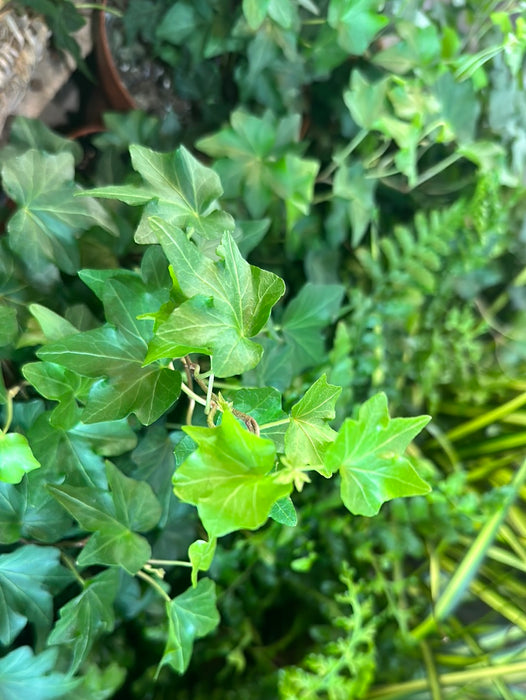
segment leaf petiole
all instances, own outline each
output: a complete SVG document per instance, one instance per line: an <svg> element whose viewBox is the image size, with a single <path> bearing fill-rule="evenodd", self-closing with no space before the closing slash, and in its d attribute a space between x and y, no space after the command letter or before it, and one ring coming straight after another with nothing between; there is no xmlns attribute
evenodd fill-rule
<svg viewBox="0 0 526 700"><path fill-rule="evenodd" d="M144 580L157 591L166 602L172 602L169 596L159 583L152 578L152 577L140 569L136 574L136 576Z"/></svg>

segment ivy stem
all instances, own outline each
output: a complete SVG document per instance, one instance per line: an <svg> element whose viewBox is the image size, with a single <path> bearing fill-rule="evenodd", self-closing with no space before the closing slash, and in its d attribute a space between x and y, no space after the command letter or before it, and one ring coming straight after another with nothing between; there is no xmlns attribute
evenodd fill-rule
<svg viewBox="0 0 526 700"><path fill-rule="evenodd" d="M61 557L66 566L67 566L83 589L86 587L86 583L79 573L70 557L62 551L61 553Z"/></svg>
<svg viewBox="0 0 526 700"><path fill-rule="evenodd" d="M286 418L267 423L260 426L259 426L261 431L267 429L274 427L281 426L279 425L284 425L290 422L290 418Z"/></svg>
<svg viewBox="0 0 526 700"><path fill-rule="evenodd" d="M152 578L152 577L140 569L136 574L136 576L144 580L157 591L166 602L170 603L171 601L169 596L159 583Z"/></svg>
<svg viewBox="0 0 526 700"><path fill-rule="evenodd" d="M1 435L6 435L11 425L13 417L13 399L20 390L20 386L16 386L9 389L7 393L6 400L6 413L5 424L3 429Z"/></svg>
<svg viewBox="0 0 526 700"><path fill-rule="evenodd" d="M204 406L206 406L206 400L201 397L197 394L191 389L183 382L182 382L181 386L181 390L188 396L196 402Z"/></svg>
<svg viewBox="0 0 526 700"><path fill-rule="evenodd" d="M173 560L153 559L149 559L147 564L163 566L177 566L192 567L192 564L189 562L181 560Z"/></svg>

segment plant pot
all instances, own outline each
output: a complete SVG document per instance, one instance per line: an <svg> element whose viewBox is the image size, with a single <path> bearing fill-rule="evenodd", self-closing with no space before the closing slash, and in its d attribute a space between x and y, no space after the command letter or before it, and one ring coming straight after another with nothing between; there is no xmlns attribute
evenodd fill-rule
<svg viewBox="0 0 526 700"><path fill-rule="evenodd" d="M127 111L137 107L135 101L121 79L118 69L111 51L108 36L106 22L106 13L103 11L98 11L94 22L95 34L95 52L98 70L98 76L102 89L110 107L115 110L120 111ZM106 0L103 0L101 4L106 5Z"/></svg>

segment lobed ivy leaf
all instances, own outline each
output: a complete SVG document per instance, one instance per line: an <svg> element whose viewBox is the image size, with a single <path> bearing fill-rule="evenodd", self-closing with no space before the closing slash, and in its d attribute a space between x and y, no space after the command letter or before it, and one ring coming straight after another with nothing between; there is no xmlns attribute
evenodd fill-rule
<svg viewBox="0 0 526 700"><path fill-rule="evenodd" d="M183 674L187 668L191 657L194 640L205 636L215 629L219 623L219 615L216 605L215 583L211 580L206 578L199 581L196 586L189 589L166 604L166 608L169 622L168 631L168 636L163 656L159 665L159 669L166 665L171 666L176 672Z"/></svg>
<svg viewBox="0 0 526 700"><path fill-rule="evenodd" d="M106 211L92 198L76 199L73 194L79 190L74 183L74 159L70 152L52 154L31 149L22 154L5 160L1 171L4 189L19 207L8 223L9 243L12 250L23 259L28 268L42 267L48 261L70 274L75 274L79 266L79 253L77 242L78 233L96 224L111 232L115 231Z"/></svg>
<svg viewBox="0 0 526 700"><path fill-rule="evenodd" d="M120 566L133 575L144 565L151 555L151 549L146 539L137 533L150 530L158 523L161 513L161 507L148 483L136 481L125 476L108 461L106 467L109 491L91 487L55 486L47 487L59 502L77 521L84 530L95 533L83 549L78 561L79 565L103 564L109 566Z"/></svg>
<svg viewBox="0 0 526 700"><path fill-rule="evenodd" d="M185 431L199 447L187 457L176 471L173 478L174 490L178 498L197 507L202 522L210 537L219 537L239 529L256 529L264 523L274 502L290 493L290 485L277 483L272 471L274 467L276 452L273 442L246 431L230 412L224 411L220 425L214 428L184 427Z"/></svg>
<svg viewBox="0 0 526 700"><path fill-rule="evenodd" d="M117 569L107 569L94 577L84 581L84 589L79 595L73 598L59 609L59 618L48 638L48 645L64 645L71 651L72 657L69 673L74 673L85 660L98 637L113 630L115 623L113 604L116 596L119 583L119 575Z"/></svg>
<svg viewBox="0 0 526 700"><path fill-rule="evenodd" d="M194 232L206 239L217 239L218 233L226 230L233 231L235 226L232 217L220 209L218 199L223 193L219 176L212 170L204 166L182 146L171 153L160 153L139 145L131 145L130 150L132 165L144 180L141 185L110 186L92 189L88 192L89 196L117 199L133 206L146 205L134 239L139 243L156 243L157 239L149 224L149 220L152 216L159 217L171 225L179 227L190 233Z"/></svg>
<svg viewBox="0 0 526 700"><path fill-rule="evenodd" d="M307 391L300 401L292 407L289 426L285 435L285 453L288 461L295 465L308 465L316 469L325 476L331 476L324 464L324 456L330 444L334 441L336 433L328 424L335 416L335 405L342 388L326 382L326 375L322 375Z"/></svg>
<svg viewBox="0 0 526 700"><path fill-rule="evenodd" d="M18 433L0 433L0 481L6 482L12 484L16 484L20 482L25 474L40 467L40 463L35 457L30 447L26 437Z"/></svg>
<svg viewBox="0 0 526 700"><path fill-rule="evenodd" d="M154 224L161 244L172 266L180 289L188 299L172 311L169 317L160 324L149 346L145 363L164 358L180 357L192 351L211 355L211 369L219 377L229 377L243 372L257 365L262 353L262 347L251 340L263 327L267 321L272 307L283 294L285 289L283 281L272 273L250 265L243 259L231 235L226 233L217 252L220 260L215 262L204 256L180 229L173 229L156 220Z"/></svg>
<svg viewBox="0 0 526 700"><path fill-rule="evenodd" d="M29 646L21 646L6 654L0 661L0 697L4 700L20 700L20 698L30 698L34 700L52 700L56 698L61 698L75 690L82 680L78 678L72 678L68 675L55 670L57 658L57 649L48 649L36 655Z"/></svg>
<svg viewBox="0 0 526 700"><path fill-rule="evenodd" d="M337 284L317 284L307 283L293 299L288 304L283 315L281 326L285 339L292 349L292 356L291 361L297 372L305 368L318 365L322 362L325 352L323 331L337 316L345 290L344 286Z"/></svg>
<svg viewBox="0 0 526 700"><path fill-rule="evenodd" d="M60 567L59 561L60 551L53 547L39 547L31 544L22 546L10 553L0 555L0 642L5 646L10 645L17 636L25 627L28 622L34 624L39 637L47 633L53 618L53 598L49 588L49 581Z"/></svg>
<svg viewBox="0 0 526 700"><path fill-rule="evenodd" d="M308 212L312 201L314 181L320 164L316 161L302 158L293 152L299 140L301 123L300 115L293 114L279 120L270 111L259 117L237 110L231 116L231 127L226 127L217 133L199 140L197 145L200 150L217 159L215 166L225 187L226 195L232 198L243 196L250 214L255 218L263 217L276 195L285 202L287 213L287 226L289 231L300 217Z"/></svg>
<svg viewBox="0 0 526 700"><path fill-rule="evenodd" d="M338 42L341 47L350 54L359 55L363 54L379 31L388 24L388 18L379 12L384 3L380 0L330 0L327 18L328 24L337 30Z"/></svg>
<svg viewBox="0 0 526 700"><path fill-rule="evenodd" d="M148 341L152 336L152 321L136 318L167 299L168 292L162 289L150 292L137 274L116 275L112 271L102 275L87 270L82 276L92 284L102 297L108 323L101 327L81 333L76 333L43 347L37 353L40 358L61 365L78 374L99 379L91 387L82 416L83 422L90 423L121 419L133 412L144 425L149 425L165 413L179 396L181 383L180 374L168 368L155 365L143 367Z"/></svg>
<svg viewBox="0 0 526 700"><path fill-rule="evenodd" d="M69 528L71 523L69 516L47 490L48 477L45 469L39 469L28 474L19 485L0 483L0 544L12 544L23 538L49 544L59 540Z"/></svg>
<svg viewBox="0 0 526 700"><path fill-rule="evenodd" d="M67 476L69 486L92 486L98 488L106 488L107 481L103 456L107 457L120 455L136 446L137 436L125 420L103 422L92 425L87 425L80 422L69 428L64 428L50 423L53 413L47 412L39 416L28 432L33 450L49 476L60 482Z"/></svg>
<svg viewBox="0 0 526 700"><path fill-rule="evenodd" d="M333 443L329 447L323 459L329 474L339 470L341 477L341 497L348 510L355 515L375 516L383 503L394 498L424 494L430 491L429 485L423 481L409 461L403 454L407 446L429 421L431 417L425 415L412 418L389 418L387 396L381 392L364 403L360 408L357 420L346 419Z"/></svg>

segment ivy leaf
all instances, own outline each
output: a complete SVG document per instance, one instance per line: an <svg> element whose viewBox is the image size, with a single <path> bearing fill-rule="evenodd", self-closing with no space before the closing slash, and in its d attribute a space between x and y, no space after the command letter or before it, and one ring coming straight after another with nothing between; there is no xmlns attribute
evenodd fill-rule
<svg viewBox="0 0 526 700"><path fill-rule="evenodd" d="M53 598L47 587L47 580L60 568L59 561L60 551L52 547L40 547L33 545L25 545L8 554L0 555L0 642L5 646L10 645L17 636L25 627L28 622L34 624L39 636L47 632L51 624L53 615Z"/></svg>
<svg viewBox="0 0 526 700"><path fill-rule="evenodd" d="M242 196L251 215L255 218L263 217L275 195L284 200L287 211L287 224L289 231L300 216L307 213L312 199L314 181L319 165L317 161L299 158L293 151L299 141L301 122L300 115L291 115L279 120L271 112L267 112L260 118L238 110L231 115L231 126L198 141L197 145L200 150L217 159L215 166L225 187L226 195L231 198Z"/></svg>
<svg viewBox="0 0 526 700"><path fill-rule="evenodd" d="M86 658L95 641L100 635L111 632L114 628L115 620L113 605L117 592L119 581L119 575L117 569L109 569L85 581L83 591L60 608L59 613L59 618L48 638L48 645L65 645L72 651L72 659L69 673L74 673Z"/></svg>
<svg viewBox="0 0 526 700"><path fill-rule="evenodd" d="M328 24L337 31L339 45L347 52L354 55L363 55L376 35L389 21L387 17L378 12L384 3L380 0L331 0L329 5L327 18Z"/></svg>
<svg viewBox="0 0 526 700"><path fill-rule="evenodd" d="M61 504L78 522L81 528L94 533L83 550L78 560L79 565L102 564L109 566L120 566L133 576L151 556L151 549L146 539L136 533L150 530L158 523L161 513L161 508L149 485L126 477L108 461L106 467L109 491L87 487L49 486L50 491Z"/></svg>
<svg viewBox="0 0 526 700"><path fill-rule="evenodd" d="M344 286L337 284L317 284L307 283L289 303L284 312L281 325L285 339L293 348L292 363L298 372L307 367L318 365L323 359L325 353L323 331L328 324L334 321L340 307L345 290Z"/></svg>
<svg viewBox="0 0 526 700"><path fill-rule="evenodd" d="M229 377L243 372L257 365L262 353L262 347L249 339L260 331L268 320L271 308L283 294L285 289L283 281L272 273L250 265L243 259L231 235L226 233L217 252L220 260L215 262L204 256L180 229L169 229L161 222L156 221L155 225L160 242L172 266L180 288L188 299L175 309L165 321L156 329L155 336L149 346L145 363L164 358L180 357L190 352L197 352L212 356L211 367L217 377Z"/></svg>
<svg viewBox="0 0 526 700"><path fill-rule="evenodd" d="M297 515L291 498L288 496L278 500L271 508L269 515L272 519L279 523L293 528L297 523Z"/></svg>
<svg viewBox="0 0 526 700"><path fill-rule="evenodd" d="M307 391L300 401L292 407L289 427L285 435L285 453L288 460L295 465L309 465L316 469L325 476L330 476L324 464L324 455L330 443L335 439L336 433L327 423L335 418L335 404L342 388L327 383L326 376L322 375Z"/></svg>
<svg viewBox="0 0 526 700"><path fill-rule="evenodd" d="M40 467L40 463L34 456L28 442L26 437L18 433L10 433L4 434L0 433L0 481L15 484L19 483L25 474Z"/></svg>
<svg viewBox="0 0 526 700"><path fill-rule="evenodd" d="M430 487L421 479L408 459L402 454L410 442L430 420L430 416L425 415L412 418L390 418L386 394L380 393L367 400L359 409L358 420L346 419L333 443L329 448L325 456L325 464L330 474L339 469L341 477L341 496L344 503L351 513L358 515L372 516L377 514L383 503L394 498L424 494L430 491Z"/></svg>
<svg viewBox="0 0 526 700"><path fill-rule="evenodd" d="M243 0L242 7L245 18L251 30L255 31L260 27L267 15L269 3L270 0Z"/></svg>
<svg viewBox="0 0 526 700"><path fill-rule="evenodd" d="M212 170L204 166L182 146L171 153L160 153L139 145L131 145L130 150L133 168L143 177L143 184L138 185L111 186L93 189L87 194L97 197L117 199L133 206L146 205L141 221L135 235L135 240L140 243L156 243L157 239L148 222L150 217L155 216L190 233L194 232L206 239L216 239L219 233L226 230L233 231L235 226L231 216L221 210L217 200L223 193L219 176Z"/></svg>
<svg viewBox="0 0 526 700"><path fill-rule="evenodd" d="M28 434L34 452L48 474L60 480L67 476L69 486L92 486L98 488L105 488L107 482L103 457L117 456L134 448L137 441L137 436L125 420L103 422L92 425L78 424L66 430L50 423L52 413L46 412L38 417Z"/></svg>
<svg viewBox="0 0 526 700"><path fill-rule="evenodd" d="M99 225L113 232L113 225L103 208L93 199L76 199L73 194L78 190L74 182L74 160L72 154L65 152L51 154L35 150L29 150L22 154L6 160L2 167L3 188L17 204L19 208L8 222L9 244L12 250L23 259L28 268L42 266L48 261L53 263L66 273L75 274L79 266L79 254L77 242L78 233L94 225Z"/></svg>
<svg viewBox="0 0 526 700"><path fill-rule="evenodd" d="M374 195L376 188L376 180L365 178L365 171L362 164L358 162L348 166L343 165L337 171L334 178L333 187L334 200L332 205L337 209L339 205L344 209L346 217L351 225L352 229L352 236L351 240L353 247L358 246L366 232L376 210Z"/></svg>
<svg viewBox="0 0 526 700"><path fill-rule="evenodd" d="M81 276L92 284L102 297L108 323L99 328L81 333L76 333L43 347L37 354L40 358L61 365L78 374L100 379L92 385L82 416L83 423L91 423L121 419L133 412L144 425L149 425L165 413L179 396L181 383L180 374L168 368L159 366L143 367L148 341L152 336L153 322L136 318L166 300L168 292L162 289L150 292L138 275L132 273L111 278L113 272L101 276L85 270Z"/></svg>
<svg viewBox="0 0 526 700"><path fill-rule="evenodd" d="M191 580L194 587L197 585L197 579L198 571L205 571L209 569L212 563L216 548L217 541L216 538L212 538L208 541L202 540L200 539L195 541L189 546L188 551L189 558L192 565Z"/></svg>
<svg viewBox="0 0 526 700"><path fill-rule="evenodd" d="M290 485L277 483L273 474L276 451L272 441L256 436L243 428L230 412L224 411L220 425L214 428L184 427L185 432L197 443L198 448L188 456L174 474L173 481L175 494L183 501L197 506L200 517L210 537L219 537L239 529L257 529L265 522L273 503L289 493Z"/></svg>
<svg viewBox="0 0 526 700"><path fill-rule="evenodd" d="M69 516L49 493L46 488L48 481L44 468L30 473L18 485L0 483L0 544L11 544L17 542L20 538L24 538L50 544L60 539L69 528L71 522Z"/></svg>
<svg viewBox="0 0 526 700"><path fill-rule="evenodd" d="M166 604L169 625L168 630L168 637L164 653L159 665L159 669L168 664L177 672L183 674L187 668L190 660L195 639L204 637L217 627L220 618L216 606L216 595L214 582L206 578L199 581L196 586L189 589Z"/></svg>
<svg viewBox="0 0 526 700"><path fill-rule="evenodd" d="M20 700L20 698L30 698L34 700L50 700L63 697L74 690L80 683L82 679L74 679L67 675L54 670L57 658L57 650L47 649L39 654L35 655L29 646L22 646L10 652L0 659L0 697L4 700Z"/></svg>
<svg viewBox="0 0 526 700"><path fill-rule="evenodd" d="M18 331L17 313L14 307L8 306L1 304L0 307L0 347L11 344L16 338Z"/></svg>
<svg viewBox="0 0 526 700"><path fill-rule="evenodd" d="M284 437L288 423L288 415L282 410L282 397L280 392L271 386L262 388L243 388L234 392L231 398L235 409L251 416L259 425L262 437L269 438L274 442L277 452L284 452ZM265 427L267 423L272 425Z"/></svg>

